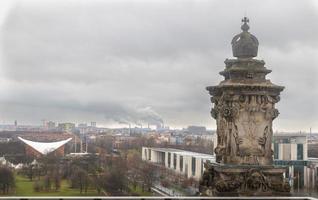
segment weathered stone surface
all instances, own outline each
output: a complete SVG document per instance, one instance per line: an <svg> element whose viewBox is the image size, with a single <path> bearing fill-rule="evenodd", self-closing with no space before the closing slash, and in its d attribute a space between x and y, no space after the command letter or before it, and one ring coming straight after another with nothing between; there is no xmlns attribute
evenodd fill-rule
<svg viewBox="0 0 318 200"><path fill-rule="evenodd" d="M245 16L242 20L243 24L241 27L242 31L243 32L233 37L232 42L231 41L233 54L234 57L243 58L256 57L258 52L258 46L259 44L257 39L255 36L248 32L249 28L249 25L247 24L249 21Z"/></svg>
<svg viewBox="0 0 318 200"><path fill-rule="evenodd" d="M214 105L211 111L212 117L216 119L217 125L218 145L215 151L217 158L217 162L228 164L242 164L265 165L272 164L272 152L271 148L272 128L272 121L277 117L279 113L274 104L280 100L279 94L285 87L275 85L265 78L266 74L271 72L264 67L264 62L253 59L246 60L237 59L229 61L231 62L221 74L225 76L225 80L218 85L206 87L212 97L211 101Z"/></svg>
<svg viewBox="0 0 318 200"><path fill-rule="evenodd" d="M204 196L289 196L290 187L288 183L284 181L283 174L286 169L282 167L267 166L253 165L247 166L241 165L237 166L231 165L215 164L209 163L205 165L206 169L200 182L200 190Z"/></svg>
<svg viewBox="0 0 318 200"><path fill-rule="evenodd" d="M280 100L280 93L285 88L274 84L265 78L271 71L266 68L264 61L252 58L257 52L258 42L249 47L250 50L244 50L246 56L237 56L237 59L225 59L225 68L220 74L225 78L218 86L210 86L206 88L210 92L212 105L211 116L216 120L217 128L217 146L215 149L216 161L218 165L208 165L202 180L201 192L207 195L211 194L216 195L224 195L235 194L239 196L244 195L265 195L279 192L288 193L289 188L283 180L284 168L276 168L272 166L273 160L273 152L271 148L273 131L272 126L273 120L279 115L279 111L275 108L275 104ZM237 50L233 51L234 56L241 54L247 43L235 43ZM242 26L243 32L248 31L246 18ZM210 193L204 190L213 191Z"/></svg>

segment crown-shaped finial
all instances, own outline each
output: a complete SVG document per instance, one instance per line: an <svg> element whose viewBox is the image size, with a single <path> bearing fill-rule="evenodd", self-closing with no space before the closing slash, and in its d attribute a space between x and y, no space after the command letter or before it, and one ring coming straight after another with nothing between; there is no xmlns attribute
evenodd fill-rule
<svg viewBox="0 0 318 200"><path fill-rule="evenodd" d="M259 44L257 39L255 36L248 32L249 28L250 28L248 24L249 23L249 19L246 17L245 16L242 20L243 24L242 24L241 28L243 32L242 32L234 37L231 42L232 46L233 55L234 57L243 58L250 58L255 57L257 56L258 48L258 44Z"/></svg>

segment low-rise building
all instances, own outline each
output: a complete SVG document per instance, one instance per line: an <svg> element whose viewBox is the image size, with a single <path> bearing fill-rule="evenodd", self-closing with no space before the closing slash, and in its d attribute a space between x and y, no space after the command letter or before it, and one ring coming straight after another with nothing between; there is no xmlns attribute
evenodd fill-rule
<svg viewBox="0 0 318 200"><path fill-rule="evenodd" d="M211 162L215 162L215 157L212 155L206 154L187 151L177 149L167 148L160 148L142 147L142 159L156 164L161 165L169 169L171 169L178 173L186 175L189 179L191 177L197 180L200 179L204 171L204 163L208 161Z"/></svg>
<svg viewBox="0 0 318 200"><path fill-rule="evenodd" d="M274 134L273 140L274 158L274 165L282 165L287 167L286 179L287 177L291 185L294 189L303 188L308 186L309 170L309 163L307 154L308 150L307 143L307 134L295 133L282 133L278 134Z"/></svg>

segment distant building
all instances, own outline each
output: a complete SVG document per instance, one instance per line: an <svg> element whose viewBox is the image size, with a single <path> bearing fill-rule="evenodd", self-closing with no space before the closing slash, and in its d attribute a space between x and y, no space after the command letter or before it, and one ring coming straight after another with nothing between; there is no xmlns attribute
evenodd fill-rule
<svg viewBox="0 0 318 200"><path fill-rule="evenodd" d="M60 123L59 122L58 127L61 131L68 132L72 132L75 128L75 124L73 123Z"/></svg>
<svg viewBox="0 0 318 200"><path fill-rule="evenodd" d="M307 143L307 135L298 133L283 133L279 134L274 134L273 137L274 161L274 165L283 165L287 167L286 179L287 177L291 185L294 189L302 188L308 186L308 181L309 173L307 168L309 164L307 154L308 150Z"/></svg>
<svg viewBox="0 0 318 200"><path fill-rule="evenodd" d="M170 129L170 127L168 126L164 126L164 124L157 124L156 127L156 131L161 132L169 131Z"/></svg>
<svg viewBox="0 0 318 200"><path fill-rule="evenodd" d="M78 124L78 127L81 128L86 128L87 126L87 124L86 123L85 123Z"/></svg>
<svg viewBox="0 0 318 200"><path fill-rule="evenodd" d="M53 153L57 156L64 156L64 145L69 142L73 138L68 138L68 139L55 142L37 142L21 138L22 137L18 137L18 139L22 141L25 145L25 151L27 156L37 157L41 157L41 156Z"/></svg>
<svg viewBox="0 0 318 200"><path fill-rule="evenodd" d="M96 122L91 122L91 127L96 127Z"/></svg>
<svg viewBox="0 0 318 200"><path fill-rule="evenodd" d="M178 145L183 144L184 140L183 142L184 138L181 136L177 135L175 136L170 136L169 141L170 144L174 145Z"/></svg>
<svg viewBox="0 0 318 200"><path fill-rule="evenodd" d="M124 149L129 148L134 145L138 145L138 143L136 143L138 139L138 137L130 136L126 136L118 135L112 138L114 138L113 144L113 148L120 149Z"/></svg>
<svg viewBox="0 0 318 200"><path fill-rule="evenodd" d="M13 139L11 138L2 138L1 136L0 141L0 143L7 143L11 141Z"/></svg>
<svg viewBox="0 0 318 200"><path fill-rule="evenodd" d="M306 183L307 187L309 190L313 190L317 191L318 187L318 158L314 158L310 157L308 158L308 162L306 170L307 176Z"/></svg>
<svg viewBox="0 0 318 200"><path fill-rule="evenodd" d="M194 134L205 134L206 132L206 127L202 126L188 126L187 130L188 130L189 133Z"/></svg>
<svg viewBox="0 0 318 200"><path fill-rule="evenodd" d="M193 152L176 149L166 148L158 148L142 147L142 160L143 160L164 166L169 169L171 169L178 173L186 175L187 178L193 177L196 181L200 179L203 173L204 169L204 163L208 161L211 162L215 162L215 157L211 155Z"/></svg>
<svg viewBox="0 0 318 200"><path fill-rule="evenodd" d="M47 124L47 128L50 129L55 129L56 127L56 123L52 121L48 121Z"/></svg>

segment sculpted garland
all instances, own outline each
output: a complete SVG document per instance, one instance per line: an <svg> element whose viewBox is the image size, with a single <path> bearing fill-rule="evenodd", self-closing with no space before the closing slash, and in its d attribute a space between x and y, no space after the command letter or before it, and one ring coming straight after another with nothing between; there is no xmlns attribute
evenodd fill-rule
<svg viewBox="0 0 318 200"><path fill-rule="evenodd" d="M228 94L224 93L220 96L213 96L210 101L215 104L211 112L212 117L216 119L217 123L217 127L218 145L215 150L217 158L217 162L221 162L241 164L260 164L261 161L264 164L271 164L272 156L271 144L269 138L272 137L272 120L276 118L279 114L278 110L274 108L274 104L279 101L279 96L262 95L254 94L250 95L236 94Z"/></svg>

